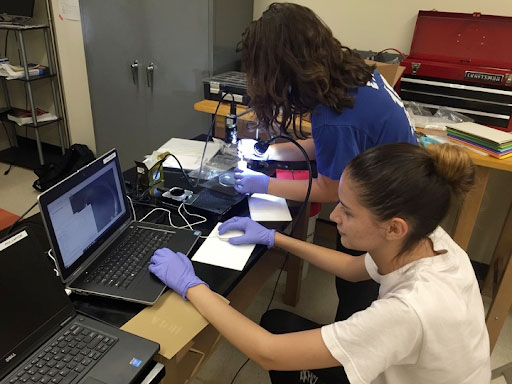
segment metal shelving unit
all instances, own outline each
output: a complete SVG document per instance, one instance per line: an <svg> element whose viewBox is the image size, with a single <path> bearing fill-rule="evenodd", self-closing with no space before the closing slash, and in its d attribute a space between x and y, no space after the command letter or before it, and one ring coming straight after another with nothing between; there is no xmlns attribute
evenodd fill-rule
<svg viewBox="0 0 512 384"><path fill-rule="evenodd" d="M10 80L2 79L2 84L4 92L6 104L5 110L10 110L11 106L7 84L8 81L19 81L24 83L29 109L31 111L33 123L22 125L34 129L36 139L39 161L41 165L45 164L42 146L39 133L39 129L50 124L57 124L59 133L60 144L62 155L65 153L65 139L63 121L63 113L56 69L48 25L28 25L0 24L0 30L12 30L17 36L18 47L20 51L21 65L24 69L24 77ZM30 31L43 31L48 65L48 73L34 76L29 76L29 68L25 43L24 34ZM49 79L51 84L56 120L41 122L37 121L36 105L32 89L33 82L42 80ZM17 148L18 144L16 137L15 123L7 119L7 113L3 112L3 121L12 123L13 133L13 143Z"/></svg>

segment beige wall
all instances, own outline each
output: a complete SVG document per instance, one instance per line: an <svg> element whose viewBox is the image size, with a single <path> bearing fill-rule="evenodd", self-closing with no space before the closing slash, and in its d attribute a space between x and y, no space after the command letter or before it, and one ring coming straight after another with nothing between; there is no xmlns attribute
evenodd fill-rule
<svg viewBox="0 0 512 384"><path fill-rule="evenodd" d="M471 13L476 12L493 15L512 16L512 0L489 0L485 1L473 0L382 0L300 0L292 2L309 7L322 18L342 44L354 49L378 51L390 47L396 48L405 53L409 52L417 14L419 10L430 10L435 9L439 11ZM266 0L254 0L254 19L258 18L272 1Z"/></svg>
<svg viewBox="0 0 512 384"><path fill-rule="evenodd" d="M76 143L85 144L95 153L95 143L91 108L86 67L81 25L80 21L75 21L59 18L59 0L48 0L51 4L52 11L54 16L55 37L58 50L58 59L60 64L62 83L68 122L68 127L71 143Z"/></svg>

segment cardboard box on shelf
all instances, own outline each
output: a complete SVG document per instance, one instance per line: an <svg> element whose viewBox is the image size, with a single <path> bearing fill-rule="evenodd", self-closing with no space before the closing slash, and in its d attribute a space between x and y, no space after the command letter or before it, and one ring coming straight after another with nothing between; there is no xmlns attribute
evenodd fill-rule
<svg viewBox="0 0 512 384"><path fill-rule="evenodd" d="M375 65L380 74L381 74L392 87L394 87L400 78L406 68L396 64L392 64L379 62L365 59L365 62L370 65Z"/></svg>

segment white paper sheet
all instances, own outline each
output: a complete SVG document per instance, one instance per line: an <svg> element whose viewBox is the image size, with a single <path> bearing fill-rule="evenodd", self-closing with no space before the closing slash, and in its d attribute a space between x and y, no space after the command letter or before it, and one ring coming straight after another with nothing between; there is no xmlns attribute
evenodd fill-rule
<svg viewBox="0 0 512 384"><path fill-rule="evenodd" d="M249 258L255 246L254 244L233 245L228 242L226 238L243 235L243 231L231 231L219 237L218 228L222 223L219 222L192 258L193 261L209 264L240 271L243 269Z"/></svg>
<svg viewBox="0 0 512 384"><path fill-rule="evenodd" d="M265 194L253 194L248 201L251 219L255 221L291 221L292 219L286 200L283 198Z"/></svg>
<svg viewBox="0 0 512 384"><path fill-rule="evenodd" d="M198 169L200 166L201 159L205 143L203 141L191 140L176 138L172 138L157 150L162 152L167 151L176 156L185 170L191 170ZM208 142L203 162L210 160L219 150L222 144L215 142ZM174 158L169 157L164 161L163 166L169 168L179 168L178 164Z"/></svg>
<svg viewBox="0 0 512 384"><path fill-rule="evenodd" d="M74 21L80 20L80 13L78 0L60 0L59 3L59 10L60 16L65 19L72 20L76 20Z"/></svg>

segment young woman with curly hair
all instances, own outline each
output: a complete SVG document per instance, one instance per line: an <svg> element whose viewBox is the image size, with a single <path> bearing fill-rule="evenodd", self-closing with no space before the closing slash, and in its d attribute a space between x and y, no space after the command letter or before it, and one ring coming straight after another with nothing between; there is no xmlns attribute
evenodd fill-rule
<svg viewBox="0 0 512 384"><path fill-rule="evenodd" d="M308 8L292 3L273 3L258 20L252 22L244 34L239 46L242 57L242 66L247 73L248 93L253 107L259 121L268 127L278 125L282 131L291 130L290 126L296 117L311 116L312 138L299 141L311 159L316 160L318 177L313 179L310 202L337 202L337 187L340 176L348 162L359 153L378 145L397 142L406 142L416 144L415 134L399 96L377 71L335 38L329 28ZM246 170L235 175L237 179L235 188L242 193L266 193L302 202L306 194L308 181L271 178L261 173ZM371 280L355 284L336 278L336 286L340 302L336 316L337 320L347 319L352 313L367 307L377 297L378 285ZM271 145L267 153L269 160L294 161L304 161L303 155L292 142ZM338 241L338 249L356 255L362 252L344 249Z"/></svg>
<svg viewBox="0 0 512 384"><path fill-rule="evenodd" d="M484 310L477 280L468 256L439 225L454 197L462 197L474 183L474 168L468 154L459 147L448 145L431 145L425 148L405 143L395 143L372 148L352 159L343 172L338 189L339 203L331 214L345 247L369 250L366 254L356 257L292 238L268 229L248 218L234 217L219 226L219 235L231 230L242 230L245 234L228 240L234 244L256 243L282 248L325 270L350 281L374 280L380 284L379 298L367 308L354 314L349 319L322 326L284 310L271 310L265 313L259 326L232 308L211 291L206 284L195 275L192 264L185 255L166 249L157 250L151 260L150 270L166 284L191 302L204 317L229 341L253 360L269 371L273 383L353 383L478 384L491 382L489 340L485 322Z"/></svg>

